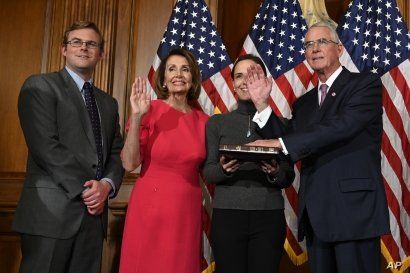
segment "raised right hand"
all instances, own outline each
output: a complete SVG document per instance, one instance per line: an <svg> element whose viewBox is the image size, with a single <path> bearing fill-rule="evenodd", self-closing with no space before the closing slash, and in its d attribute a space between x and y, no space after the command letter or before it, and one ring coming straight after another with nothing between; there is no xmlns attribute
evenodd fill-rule
<svg viewBox="0 0 410 273"><path fill-rule="evenodd" d="M130 99L132 113L133 115L137 115L141 117L146 113L147 113L150 107L150 103L151 101L149 92L147 91L145 78L139 77L140 76L136 77L132 87Z"/></svg>

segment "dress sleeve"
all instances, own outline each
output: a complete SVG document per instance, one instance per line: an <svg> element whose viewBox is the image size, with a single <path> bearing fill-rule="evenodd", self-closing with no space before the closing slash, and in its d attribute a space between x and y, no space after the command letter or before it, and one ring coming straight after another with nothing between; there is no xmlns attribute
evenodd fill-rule
<svg viewBox="0 0 410 273"><path fill-rule="evenodd" d="M151 109L150 110L150 111L144 115L141 122L139 134L140 150L140 155L141 163L142 161L143 163L146 152L146 150L149 138L150 127L150 122L152 118ZM125 131L127 134L130 126L130 119L128 119L127 123L126 121Z"/></svg>

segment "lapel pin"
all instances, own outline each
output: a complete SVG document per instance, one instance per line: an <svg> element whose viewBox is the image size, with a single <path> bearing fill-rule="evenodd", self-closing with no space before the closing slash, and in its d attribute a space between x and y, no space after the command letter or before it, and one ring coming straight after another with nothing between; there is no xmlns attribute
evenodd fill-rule
<svg viewBox="0 0 410 273"><path fill-rule="evenodd" d="M337 93L333 92L332 91L331 96L335 97L333 96L336 96L336 94Z"/></svg>

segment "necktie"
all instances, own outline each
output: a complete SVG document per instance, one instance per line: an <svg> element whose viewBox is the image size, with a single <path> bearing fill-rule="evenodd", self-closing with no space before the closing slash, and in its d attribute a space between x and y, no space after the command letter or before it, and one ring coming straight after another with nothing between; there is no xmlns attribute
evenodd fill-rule
<svg viewBox="0 0 410 273"><path fill-rule="evenodd" d="M325 84L321 84L320 89L319 88L321 96L319 106L322 106L323 103L327 93L327 88L329 87Z"/></svg>
<svg viewBox="0 0 410 273"><path fill-rule="evenodd" d="M100 119L98 110L95 98L93 92L93 88L89 82L85 82L83 89L85 102L86 106L90 119L95 142L97 150L98 161L95 179L99 181L102 177L103 158L102 147L102 141L101 132Z"/></svg>

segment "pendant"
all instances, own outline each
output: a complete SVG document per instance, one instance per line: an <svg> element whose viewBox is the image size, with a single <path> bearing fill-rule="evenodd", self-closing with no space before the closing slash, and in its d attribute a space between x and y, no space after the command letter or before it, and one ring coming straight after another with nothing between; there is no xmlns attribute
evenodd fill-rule
<svg viewBox="0 0 410 273"><path fill-rule="evenodd" d="M251 133L249 129L248 130L246 136L248 139L250 137Z"/></svg>

